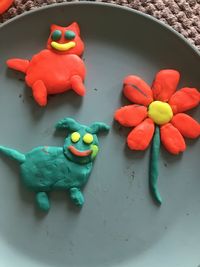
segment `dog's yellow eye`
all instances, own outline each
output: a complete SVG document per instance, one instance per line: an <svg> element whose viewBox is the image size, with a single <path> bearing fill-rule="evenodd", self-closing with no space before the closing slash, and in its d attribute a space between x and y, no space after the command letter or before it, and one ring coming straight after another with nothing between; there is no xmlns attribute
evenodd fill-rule
<svg viewBox="0 0 200 267"><path fill-rule="evenodd" d="M78 142L80 139L80 134L77 132L73 132L71 135L71 141L74 143Z"/></svg>
<svg viewBox="0 0 200 267"><path fill-rule="evenodd" d="M89 144L91 144L93 141L93 135L88 133L84 135L83 139L84 143Z"/></svg>

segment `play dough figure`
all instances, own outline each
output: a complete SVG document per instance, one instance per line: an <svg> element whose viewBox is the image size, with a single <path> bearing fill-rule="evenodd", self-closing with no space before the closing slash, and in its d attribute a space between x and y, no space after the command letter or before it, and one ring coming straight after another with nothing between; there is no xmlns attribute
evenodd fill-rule
<svg viewBox="0 0 200 267"><path fill-rule="evenodd" d="M149 174L149 184L154 198L159 205L163 202L157 187L158 169L158 164L160 145L161 141L167 151L175 155L184 151L186 148L184 137L194 139L200 137L200 124L184 112L198 106L200 99L200 94L198 90L194 88L185 87L177 91L176 90L180 77L179 71L168 69L158 71L151 87L142 79L138 76L132 75L125 77L124 82L123 93L133 104L118 109L115 113L115 119L122 125L126 127L133 127L127 138L128 147L132 150L146 150L152 141Z"/></svg>
<svg viewBox="0 0 200 267"><path fill-rule="evenodd" d="M13 1L14 0L0 0L0 14L2 14L12 5Z"/></svg>
<svg viewBox="0 0 200 267"><path fill-rule="evenodd" d="M70 194L70 197L76 205L82 206L84 202L84 198L82 193L81 188L87 181L92 170L94 160L99 150L99 144L97 134L101 131L108 131L109 127L105 124L100 122L96 122L89 126L82 125L70 118L65 118L57 123L56 129L66 129L69 133L65 140L63 147L42 146L35 148L28 153L24 154L12 149L6 147L0 146L0 152L19 163L23 183L28 189L36 193L36 202L39 208L45 211L48 211L50 207L48 193L53 190L68 190Z"/></svg>
<svg viewBox="0 0 200 267"><path fill-rule="evenodd" d="M85 93L85 88L83 82L85 77L86 71L84 63L80 57L84 50L84 44L80 37L80 30L78 24L75 22L67 27L63 27L55 25L51 25L51 33L47 42L47 48L33 56L31 60L21 59L15 58L7 60L8 67L26 74L25 79L27 85L32 88L33 97L40 106L46 106L47 102L47 95L62 93L70 89L74 90L78 95L83 96Z"/></svg>

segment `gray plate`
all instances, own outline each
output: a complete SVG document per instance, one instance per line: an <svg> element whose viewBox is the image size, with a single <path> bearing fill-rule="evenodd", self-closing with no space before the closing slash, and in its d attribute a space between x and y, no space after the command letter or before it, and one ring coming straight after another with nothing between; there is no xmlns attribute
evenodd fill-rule
<svg viewBox="0 0 200 267"><path fill-rule="evenodd" d="M137 74L144 78L147 82L151 83L156 72L163 68L174 68L180 70L182 76L179 88L184 85L200 88L199 72L200 68L200 59L197 51L176 33L148 16L123 8L100 4L80 3L76 4L64 4L38 10L13 20L0 28L0 118L1 124L0 143L24 151L40 145L62 145L65 134L55 134L53 127L57 120L69 115L86 124L99 120L113 126L110 135L100 137L101 151L98 156L90 179L84 191L86 202L81 212L71 204L66 193L55 193L51 195L52 207L48 215L44 216L34 208L34 196L21 186L16 164L6 160L0 160L0 174L1 178L0 195L0 267L42 267L49 266L64 267L95 266L144 267L197 267L200 263L200 198L199 155L200 141L187 141L188 147L182 156L172 156L162 149L160 156L160 172L159 187L165 203L159 208L155 206L149 194L148 179L149 150L143 153L129 151L126 147L125 140L128 130L119 131L119 125L113 123L113 112L127 102L121 95L123 77L128 74ZM31 90L21 81L23 75L6 70L5 59L13 57L29 58L45 46L51 23L66 25L73 21L79 21L86 46L84 56L88 71L86 82L87 94L83 100L72 92L50 98L47 108L42 109L37 106L31 97ZM196 119L200 119L199 108L190 112Z"/></svg>

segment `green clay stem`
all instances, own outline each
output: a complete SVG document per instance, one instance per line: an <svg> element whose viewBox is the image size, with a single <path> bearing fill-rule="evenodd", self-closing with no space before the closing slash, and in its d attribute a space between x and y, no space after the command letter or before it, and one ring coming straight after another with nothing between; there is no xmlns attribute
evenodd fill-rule
<svg viewBox="0 0 200 267"><path fill-rule="evenodd" d="M159 159L160 143L160 131L159 126L156 126L152 143L151 150L150 159L149 178L150 189L153 197L155 200L159 205L162 204L162 199L158 190L157 184L158 176L158 163Z"/></svg>

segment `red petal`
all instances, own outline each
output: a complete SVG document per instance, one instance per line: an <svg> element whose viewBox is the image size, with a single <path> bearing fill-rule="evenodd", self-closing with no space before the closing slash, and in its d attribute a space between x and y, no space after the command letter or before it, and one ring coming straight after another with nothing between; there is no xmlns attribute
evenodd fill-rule
<svg viewBox="0 0 200 267"><path fill-rule="evenodd" d="M158 100L162 101L167 102L172 95L175 91L177 87L180 77L179 71L167 69L166 70L162 70L157 73L153 83L152 88L154 99L154 100Z"/></svg>
<svg viewBox="0 0 200 267"><path fill-rule="evenodd" d="M161 140L163 144L168 151L173 154L178 154L179 152L183 152L186 148L185 142L182 136L178 130L170 123L168 123L160 127Z"/></svg>
<svg viewBox="0 0 200 267"><path fill-rule="evenodd" d="M129 148L133 150L145 150L149 145L152 139L154 133L154 129L155 127L153 121L149 118L147 118L140 124L133 129L130 133L127 138L127 143Z"/></svg>
<svg viewBox="0 0 200 267"><path fill-rule="evenodd" d="M142 105L147 106L153 101L152 92L151 88L148 85L148 84L139 77L137 76L131 75L124 78L124 85L123 92L126 97L132 102L137 104L141 104Z"/></svg>
<svg viewBox="0 0 200 267"><path fill-rule="evenodd" d="M114 118L122 125L128 127L136 126L144 120L147 116L147 108L143 106L137 105L129 105L121 108L116 111L115 114Z"/></svg>
<svg viewBox="0 0 200 267"><path fill-rule="evenodd" d="M172 107L173 111L174 114L186 111L193 108L199 104L200 98L200 94L197 89L193 88L182 88L173 95L172 96L169 101L170 106Z"/></svg>
<svg viewBox="0 0 200 267"><path fill-rule="evenodd" d="M197 138L200 134L200 124L191 117L189 115L182 113L178 113L180 114L175 115L171 121L171 122L179 131L184 137L191 138Z"/></svg>

